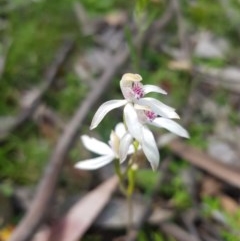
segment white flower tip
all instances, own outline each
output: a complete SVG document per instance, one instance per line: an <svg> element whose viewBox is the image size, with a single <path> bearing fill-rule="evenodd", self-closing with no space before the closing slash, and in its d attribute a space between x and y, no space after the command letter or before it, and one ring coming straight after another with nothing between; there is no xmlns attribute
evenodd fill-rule
<svg viewBox="0 0 240 241"><path fill-rule="evenodd" d="M91 124L89 128L91 130L95 129L97 127L99 123L99 120L98 122L96 121L97 117L96 119L96 114L95 114L92 120Z"/></svg>
<svg viewBox="0 0 240 241"><path fill-rule="evenodd" d="M180 119L180 116L174 111L171 116L170 118L175 119Z"/></svg>
<svg viewBox="0 0 240 241"><path fill-rule="evenodd" d="M143 79L142 78L139 74L127 73L123 75L121 81L125 82L126 80L126 82L129 81L139 82Z"/></svg>
<svg viewBox="0 0 240 241"><path fill-rule="evenodd" d="M158 167L159 166L154 163L150 163L153 171L157 171Z"/></svg>
<svg viewBox="0 0 240 241"><path fill-rule="evenodd" d="M83 142L87 139L89 139L89 136L85 135L83 135L80 137L82 142Z"/></svg>
<svg viewBox="0 0 240 241"><path fill-rule="evenodd" d="M75 168L79 168L79 162L75 164L74 167Z"/></svg>
<svg viewBox="0 0 240 241"><path fill-rule="evenodd" d="M189 140L190 136L187 130L182 127L179 125L179 127L177 131L174 133L177 134L179 136L183 137L184 138L188 138Z"/></svg>
<svg viewBox="0 0 240 241"><path fill-rule="evenodd" d="M92 122L89 128L91 130L95 129L98 125L96 122L92 121Z"/></svg>
<svg viewBox="0 0 240 241"><path fill-rule="evenodd" d="M79 169L84 169L82 170L86 169L82 167L81 162L77 162L74 166L74 168Z"/></svg>
<svg viewBox="0 0 240 241"><path fill-rule="evenodd" d="M186 133L183 133L182 137L189 139L190 137L189 133L186 131L184 132Z"/></svg>
<svg viewBox="0 0 240 241"><path fill-rule="evenodd" d="M178 130L176 130L175 134L176 134L181 137L186 138L190 139L188 138L190 138L189 134L187 130L180 126L179 126ZM173 131L172 131L173 133L175 132Z"/></svg>
<svg viewBox="0 0 240 241"><path fill-rule="evenodd" d="M74 166L74 168L84 170L94 170L99 168L100 167L95 167L91 165L85 165L87 164L83 161L79 161L81 162L77 162Z"/></svg>

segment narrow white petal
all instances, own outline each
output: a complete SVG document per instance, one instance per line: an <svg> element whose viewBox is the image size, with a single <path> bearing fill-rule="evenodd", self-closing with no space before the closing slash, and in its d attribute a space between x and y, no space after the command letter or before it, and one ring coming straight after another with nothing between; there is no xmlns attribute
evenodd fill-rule
<svg viewBox="0 0 240 241"><path fill-rule="evenodd" d="M126 129L123 123L121 122L122 123L118 123L115 127L115 132L117 136L121 139L124 135L126 133Z"/></svg>
<svg viewBox="0 0 240 241"><path fill-rule="evenodd" d="M150 97L146 97L148 98L142 98L136 101L137 104L140 105L149 106L153 112L155 112L157 114L166 118L174 118L178 119L180 118L178 114L175 111L175 109L163 103L162 102Z"/></svg>
<svg viewBox="0 0 240 241"><path fill-rule="evenodd" d="M90 137L86 135L80 136L84 146L90 151L97 154L102 155L108 155L113 154L113 152L111 148L106 144L105 143L98 140L94 138Z"/></svg>
<svg viewBox="0 0 240 241"><path fill-rule="evenodd" d="M164 118L157 118L152 121L154 122L150 122L148 123L154 125L158 127L162 127L168 130L173 133L182 137L189 138L189 134L188 134L187 130L186 130L180 125L174 121L170 119Z"/></svg>
<svg viewBox="0 0 240 241"><path fill-rule="evenodd" d="M125 106L124 111L124 116L127 128L128 128L128 132L136 139L140 142L141 142L142 136L141 130L142 124L139 122L137 114L132 104L130 103L129 103Z"/></svg>
<svg viewBox="0 0 240 241"><path fill-rule="evenodd" d="M156 170L159 164L160 158L160 156L158 148L153 135L151 131L147 128L144 125L142 129L143 136L143 140L141 144L142 146L143 151L146 157L150 163L153 170Z"/></svg>
<svg viewBox="0 0 240 241"><path fill-rule="evenodd" d="M119 154L120 162L121 163L126 160L127 155L133 153L134 151L133 145L132 147L131 144L133 139L132 136L128 133L126 133L123 137L120 142Z"/></svg>
<svg viewBox="0 0 240 241"><path fill-rule="evenodd" d="M127 100L111 100L102 104L98 109L94 116L91 124L90 129L93 129L97 127L98 125L102 120L108 112L116 108L123 106L127 103Z"/></svg>
<svg viewBox="0 0 240 241"><path fill-rule="evenodd" d="M147 93L154 92L164 94L166 95L167 93L166 91L159 87L154 85L145 85L143 86L144 92L144 94L149 94Z"/></svg>
<svg viewBox="0 0 240 241"><path fill-rule="evenodd" d="M113 161L114 157L113 155L105 155L107 156L103 156L95 158L82 161L79 162L75 164L75 167L81 169L90 170L94 170L102 167L108 164Z"/></svg>

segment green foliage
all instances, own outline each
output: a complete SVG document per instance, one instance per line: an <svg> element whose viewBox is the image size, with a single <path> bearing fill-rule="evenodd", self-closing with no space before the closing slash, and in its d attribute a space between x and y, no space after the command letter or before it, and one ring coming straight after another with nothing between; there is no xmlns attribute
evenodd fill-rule
<svg viewBox="0 0 240 241"><path fill-rule="evenodd" d="M86 241L102 241L101 237L98 235L92 235L88 234L90 235L85 235L83 239L81 240Z"/></svg>
<svg viewBox="0 0 240 241"><path fill-rule="evenodd" d="M240 218L240 208L234 213L229 213L225 211L223 211L223 214L226 219L226 221L227 225L230 227L230 231L229 229L223 229L221 232L222 237L227 241L235 241L239 240L239 236Z"/></svg>
<svg viewBox="0 0 240 241"><path fill-rule="evenodd" d="M64 78L63 82L63 86L60 90L54 91L56 90L50 90L47 95L47 102L55 109L56 109L65 116L68 116L74 112L78 106L85 95L87 88L87 86L83 85L81 80L74 74L72 73L68 73Z"/></svg>
<svg viewBox="0 0 240 241"><path fill-rule="evenodd" d="M191 145L199 148L204 150L207 148L208 144L206 140L206 136L208 136L211 132L213 127L211 123L208 123L203 121L202 123L193 123L193 124L189 126L188 130L190 134L191 138L186 141Z"/></svg>
<svg viewBox="0 0 240 241"><path fill-rule="evenodd" d="M164 196L171 199L173 203L177 208L182 209L186 208L190 206L191 206L191 200L189 195L186 189L186 187L179 173L183 170L188 166L187 162L181 161L173 161L170 165L170 169L171 177L169 181L164 185L161 186L159 192ZM151 193L157 181L161 174L162 173L153 172L149 169L139 169L136 173L136 181L137 185L144 189L145 193Z"/></svg>
<svg viewBox="0 0 240 241"><path fill-rule="evenodd" d="M190 207L192 203L191 204L191 199L189 194L186 189L186 186L183 181L180 175L179 175L181 171L185 169L188 165L187 162L181 161L172 161L170 165L170 169L171 177L169 181L168 180L167 185L162 185L161 189L161 194L166 197L171 199L176 208L180 209L184 209Z"/></svg>
<svg viewBox="0 0 240 241"><path fill-rule="evenodd" d="M151 236L151 238L152 241L176 241L175 239L171 237L167 237L162 234L159 232L158 232L151 230L141 230L143 231L139 232L137 239L137 241L148 241ZM148 232L148 234L145 233Z"/></svg>
<svg viewBox="0 0 240 241"><path fill-rule="evenodd" d="M186 13L188 14L191 20L191 22L196 24L197 26L202 27L213 30L219 34L223 34L230 29L230 25L226 23L225 13L224 10L219 3L220 2L215 1L201 0L202 1L198 1L193 5L191 7L185 8Z"/></svg>
<svg viewBox="0 0 240 241"><path fill-rule="evenodd" d="M163 235L159 234L161 233L156 232L152 235L154 236L154 240L157 241L165 241L165 237L164 239Z"/></svg>
<svg viewBox="0 0 240 241"><path fill-rule="evenodd" d="M197 58L195 58L192 60L195 65L199 65L204 66L211 68L221 68L227 65L226 59L217 58L207 59Z"/></svg>
<svg viewBox="0 0 240 241"><path fill-rule="evenodd" d="M235 110L231 110L230 114L229 115L229 120L230 124L234 126L238 126L240 122L240 114L239 112Z"/></svg>
<svg viewBox="0 0 240 241"><path fill-rule="evenodd" d="M150 193L152 192L157 180L158 179L160 174L156 172L154 172L150 169L139 169L136 173L136 181L137 185L144 189L144 190L146 193Z"/></svg>
<svg viewBox="0 0 240 241"><path fill-rule="evenodd" d="M182 72L180 72L169 70L165 63L159 63L160 68L152 74L146 78L148 81L148 83L152 83L158 85L159 85L168 92L168 95L160 96L156 97L161 99L165 103L169 104L170 106L174 106L174 108L178 109L183 106L183 105L186 101L187 95L188 95L189 87L188 75Z"/></svg>
<svg viewBox="0 0 240 241"><path fill-rule="evenodd" d="M33 2L22 9L17 9L10 14L10 22L11 28L10 33L13 40L8 57L5 71L5 75L12 85L18 88L26 88L31 83L35 83L39 81L43 75L43 71L51 61L57 49L62 42L64 35L72 34L70 35L77 34L77 26L76 21L72 12L72 1L68 0L59 0L57 6L55 2L43 0L38 2Z"/></svg>
<svg viewBox="0 0 240 241"><path fill-rule="evenodd" d="M125 1L117 0L100 0L102 1L96 0L82 0L81 3L84 4L85 8L87 9L88 13L92 14L103 13L109 12L111 10L116 8L116 4L118 6L122 6L129 7L129 4L131 4L131 2L126 3Z"/></svg>
<svg viewBox="0 0 240 241"><path fill-rule="evenodd" d="M222 238L226 241L239 241L239 234L234 234L230 232L223 230L222 233Z"/></svg>
<svg viewBox="0 0 240 241"><path fill-rule="evenodd" d="M8 179L19 184L25 184L32 183L37 181L41 173L39 172L46 163L49 154L50 148L48 143L36 136L26 137L28 136L19 135L17 136L12 136L9 142L5 144L4 148L0 148L0 179Z"/></svg>
<svg viewBox="0 0 240 241"><path fill-rule="evenodd" d="M136 0L135 8L135 12L138 14L139 14L146 10L147 7L149 3L149 0Z"/></svg>
<svg viewBox="0 0 240 241"><path fill-rule="evenodd" d="M218 104L222 106L226 106L228 104L229 94L230 96L229 92L223 89L220 89L215 93L214 98Z"/></svg>
<svg viewBox="0 0 240 241"><path fill-rule="evenodd" d="M218 197L209 196L205 196L204 195L203 200L204 205L202 211L203 211L203 215L207 217L211 217L214 212L220 212L223 216L226 223L229 228L225 229L224 227L221 231L221 234L225 241L235 241L239 240L239 234L240 214L240 209L238 210L234 213L229 213L225 211L224 210L221 205L220 201Z"/></svg>
<svg viewBox="0 0 240 241"><path fill-rule="evenodd" d="M203 213L206 217L210 217L212 215L213 211L217 211L221 209L221 207L219 199L215 197L208 196L204 196L203 198L203 202L204 206L203 209Z"/></svg>
<svg viewBox="0 0 240 241"><path fill-rule="evenodd" d="M5 181L0 184L0 193L7 197L10 196L8 197L12 196L14 190L13 189L12 181L8 180Z"/></svg>

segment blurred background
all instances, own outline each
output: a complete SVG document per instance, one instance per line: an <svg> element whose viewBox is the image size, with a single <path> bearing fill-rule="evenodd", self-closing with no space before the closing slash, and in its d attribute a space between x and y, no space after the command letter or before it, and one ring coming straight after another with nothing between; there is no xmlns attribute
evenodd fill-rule
<svg viewBox="0 0 240 241"><path fill-rule="evenodd" d="M138 73L142 76L144 83L158 85L168 92L167 96L153 96L176 109L181 118L178 122L189 131L191 139L187 140L175 140L163 130L153 129L160 149L162 164L159 171L153 173L143 156L139 154L140 168L138 172L134 205L136 209L134 216L146 211L146 202L149 203L148 210L153 210L151 218L140 221L139 216L134 217L142 226L135 240L173 240L234 241L240 240L240 177L239 173L240 169L240 45L240 0L137 0L133 1L115 0L60 0L56 1L38 0L0 0L0 155L0 241L7 240L30 208L33 201L37 186L44 177L43 174L51 161L51 156L75 114L89 98L89 94L106 84L107 89L103 89L81 120L76 136L67 140L70 144L65 153L62 168L58 172L51 210L40 226L48 229L71 209L72 205L77 203L81 206L81 199L114 173L111 165L98 171L88 172L74 169L74 162L93 156L82 145L79 138L81 134L89 134L108 142L109 133L122 118L120 110L112 111L96 130L90 132L89 127L93 115L100 104L106 100L123 98L118 85L122 75L127 72ZM84 241L121 240L120 236L124 235L127 222L120 214L126 213L124 198L116 187L114 194L99 211L96 218L92 218L89 232L80 235ZM189 239L180 239L178 234L184 231ZM170 228L178 227L178 232ZM165 221L171 226L164 226Z"/></svg>

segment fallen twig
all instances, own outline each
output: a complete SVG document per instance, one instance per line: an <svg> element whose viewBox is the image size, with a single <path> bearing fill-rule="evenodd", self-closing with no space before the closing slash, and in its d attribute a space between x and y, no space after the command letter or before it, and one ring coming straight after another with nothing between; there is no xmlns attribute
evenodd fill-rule
<svg viewBox="0 0 240 241"><path fill-rule="evenodd" d="M118 183L118 179L117 176L114 176L103 183L96 188L81 199L68 211L66 215L55 224L52 229L48 240L50 241L54 240L61 241L72 241L79 240L84 235L86 231L104 207L109 200Z"/></svg>
<svg viewBox="0 0 240 241"><path fill-rule="evenodd" d="M43 78L45 81L39 93L32 102L30 106L27 108L21 113L19 115L13 125L10 126L9 129L5 130L1 133L0 134L0 141L2 141L8 137L9 133L10 133L14 131L18 128L29 118L30 118L40 103L43 96L46 92L51 86L54 82L61 66L62 66L71 50L73 47L73 41L68 39L64 43L57 53L55 58L52 64L48 69L45 74Z"/></svg>
<svg viewBox="0 0 240 241"><path fill-rule="evenodd" d="M194 66L192 70L195 75L205 84L212 86L216 88L223 88L229 90L233 93L239 94L240 92L240 83L239 79L240 73L238 68L236 67L227 67L223 69L211 68L206 68L199 66Z"/></svg>
<svg viewBox="0 0 240 241"><path fill-rule="evenodd" d="M158 20L153 24L153 27L155 31L161 31L169 22L172 18L174 14L174 0L171 0L168 5L167 8L161 18Z"/></svg>
<svg viewBox="0 0 240 241"><path fill-rule="evenodd" d="M205 153L184 143L183 141L177 140L173 140L169 145L170 149L175 153L179 155L188 161L192 164L210 173L228 183L238 188L240 188L240 178L239 171L228 166L216 160Z"/></svg>
<svg viewBox="0 0 240 241"><path fill-rule="evenodd" d="M181 9L180 2L179 0L173 0L173 5L174 11L176 15L176 20L178 28L178 36L181 46L181 50L182 50L184 55L183 58L187 60L189 60L190 56L189 47L189 43L187 35L186 28L184 20Z"/></svg>
<svg viewBox="0 0 240 241"><path fill-rule="evenodd" d="M172 223L161 223L159 226L161 231L162 231L166 234L174 237L176 240L181 241L199 241L196 237L190 234L178 226Z"/></svg>

